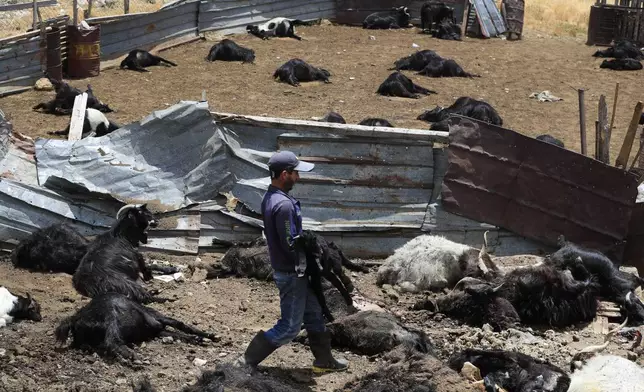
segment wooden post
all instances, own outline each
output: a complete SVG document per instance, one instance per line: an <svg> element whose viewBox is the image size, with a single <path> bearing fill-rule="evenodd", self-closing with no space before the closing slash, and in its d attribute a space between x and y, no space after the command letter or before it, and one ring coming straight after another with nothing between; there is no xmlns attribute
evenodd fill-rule
<svg viewBox="0 0 644 392"><path fill-rule="evenodd" d="M91 18L92 8L93 4L93 0L89 0L88 3L88 7L86 13L85 19Z"/></svg>
<svg viewBox="0 0 644 392"><path fill-rule="evenodd" d="M644 104L640 100L634 109L633 116L628 129L621 149L615 165L616 167L626 169L637 129L637 128Z"/></svg>
<svg viewBox="0 0 644 392"><path fill-rule="evenodd" d="M609 147L610 149L609 141L610 135L608 127L608 116L606 100L604 95L600 95L599 103L598 108L598 125L596 133L596 143L598 151L597 159L609 165Z"/></svg>
<svg viewBox="0 0 644 392"><path fill-rule="evenodd" d="M32 26L33 30L36 30L37 25L38 21L38 7L37 0L33 0L32 17Z"/></svg>
<svg viewBox="0 0 644 392"><path fill-rule="evenodd" d="M73 24L74 26L78 26L78 0L73 0Z"/></svg>
<svg viewBox="0 0 644 392"><path fill-rule="evenodd" d="M129 0L124 0L124 13L127 14L129 13Z"/></svg>
<svg viewBox="0 0 644 392"><path fill-rule="evenodd" d="M578 89L579 101L580 128L581 153L583 155L587 155L586 142L586 127L585 118L584 95L584 89Z"/></svg>
<svg viewBox="0 0 644 392"><path fill-rule="evenodd" d="M202 89L202 96L201 100L202 102L206 102L207 100L207 96L205 88L203 91Z"/></svg>
<svg viewBox="0 0 644 392"><path fill-rule="evenodd" d="M601 150L600 152L601 146L601 138L600 123L599 121L595 121L595 152L594 157L596 160L600 160L601 154Z"/></svg>
<svg viewBox="0 0 644 392"><path fill-rule="evenodd" d="M619 82L616 83L616 84L614 100L612 115L611 114L610 130L612 131L614 124L615 117L617 104L618 98L619 86Z"/></svg>

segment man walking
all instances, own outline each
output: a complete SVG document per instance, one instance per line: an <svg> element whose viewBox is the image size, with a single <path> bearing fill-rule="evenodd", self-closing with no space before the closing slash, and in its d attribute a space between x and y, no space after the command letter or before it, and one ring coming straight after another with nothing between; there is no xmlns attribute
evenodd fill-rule
<svg viewBox="0 0 644 392"><path fill-rule="evenodd" d="M308 335L310 347L315 358L312 370L316 373L344 370L348 368L347 361L334 359L331 352L330 335L326 328L324 318L318 301L308 284L308 278L305 274L306 264L305 256L296 244L295 238L302 233L302 222L300 202L293 198L288 193L299 179L299 171L309 172L314 168L314 164L298 160L295 154L289 151L283 151L273 154L268 163L271 179L271 183L263 199L261 208L263 217L264 227L275 283L279 289L281 317L273 327L267 331L260 330L252 340L244 354L243 362L252 366L256 366L275 350L293 340L299 332L303 323Z"/></svg>

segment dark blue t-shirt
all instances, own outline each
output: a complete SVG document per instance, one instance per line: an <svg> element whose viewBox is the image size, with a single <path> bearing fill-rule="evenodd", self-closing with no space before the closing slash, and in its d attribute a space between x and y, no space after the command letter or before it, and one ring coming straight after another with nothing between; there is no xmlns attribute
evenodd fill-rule
<svg viewBox="0 0 644 392"><path fill-rule="evenodd" d="M295 272L298 261L297 253L292 248L293 242L293 238L302 233L302 220L300 207L300 203L289 195L273 185L269 185L268 189L262 201L261 210L263 216L264 230L267 241L272 268L276 271L285 272Z"/></svg>

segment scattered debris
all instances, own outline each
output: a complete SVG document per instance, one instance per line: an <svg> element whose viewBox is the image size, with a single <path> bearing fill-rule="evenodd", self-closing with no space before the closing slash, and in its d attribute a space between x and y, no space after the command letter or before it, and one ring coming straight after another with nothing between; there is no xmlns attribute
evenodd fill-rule
<svg viewBox="0 0 644 392"><path fill-rule="evenodd" d="M168 283L172 281L179 281L183 280L183 276L184 276L182 272L178 272L173 274L167 275L159 275L152 277L155 279Z"/></svg>
<svg viewBox="0 0 644 392"><path fill-rule="evenodd" d="M34 89L38 91L53 91L54 89L53 84L46 78L41 78L36 81Z"/></svg>
<svg viewBox="0 0 644 392"><path fill-rule="evenodd" d="M551 92L547 90L546 90L539 93L535 92L531 93L529 97L531 98L535 98L540 102L550 102L561 101L564 99L555 96L551 94Z"/></svg>
<svg viewBox="0 0 644 392"><path fill-rule="evenodd" d="M203 359L197 358L196 357L193 361L193 365L199 367L200 367L204 366L207 362L208 361Z"/></svg>

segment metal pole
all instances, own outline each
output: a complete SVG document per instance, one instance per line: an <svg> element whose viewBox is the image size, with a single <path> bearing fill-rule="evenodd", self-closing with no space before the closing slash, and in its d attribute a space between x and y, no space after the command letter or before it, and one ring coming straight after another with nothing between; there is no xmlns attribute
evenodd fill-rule
<svg viewBox="0 0 644 392"><path fill-rule="evenodd" d="M78 25L78 0L73 0L73 25L76 26Z"/></svg>
<svg viewBox="0 0 644 392"><path fill-rule="evenodd" d="M585 118L584 95L584 89L578 89L579 101L579 105L580 127L581 153L583 155L587 155L586 142L586 127Z"/></svg>
<svg viewBox="0 0 644 392"><path fill-rule="evenodd" d="M33 15L32 24L33 30L36 30L37 25L38 21L38 7L37 0L33 0L33 9L32 7Z"/></svg>

